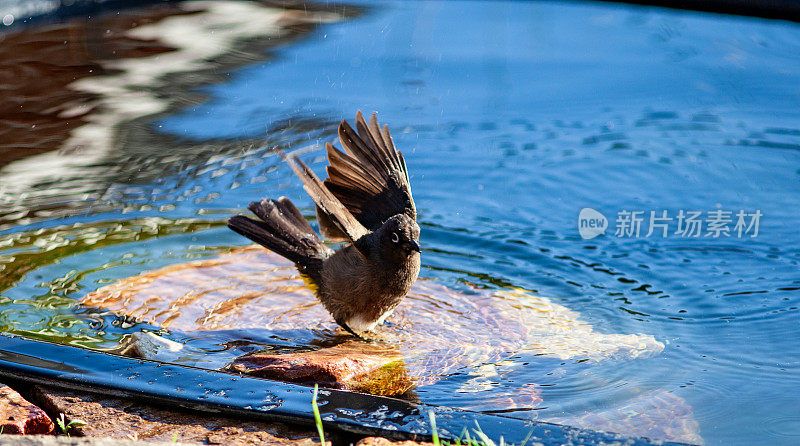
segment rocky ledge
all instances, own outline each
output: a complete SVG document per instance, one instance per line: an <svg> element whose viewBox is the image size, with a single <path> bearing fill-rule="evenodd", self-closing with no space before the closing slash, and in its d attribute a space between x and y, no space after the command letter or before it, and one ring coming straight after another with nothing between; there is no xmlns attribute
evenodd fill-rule
<svg viewBox="0 0 800 446"><path fill-rule="evenodd" d="M54 423L46 413L37 406L27 401L16 391L6 385L0 384L0 432L4 434L16 434L20 435L45 434L51 433L54 429Z"/></svg>

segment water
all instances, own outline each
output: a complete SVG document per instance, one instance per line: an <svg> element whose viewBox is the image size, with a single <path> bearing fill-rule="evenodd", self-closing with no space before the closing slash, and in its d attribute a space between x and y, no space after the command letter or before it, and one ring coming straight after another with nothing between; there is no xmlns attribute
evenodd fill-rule
<svg viewBox="0 0 800 446"><path fill-rule="evenodd" d="M0 36L0 65L9 100L0 108L5 152L0 153L0 320L3 330L93 348L112 348L124 334L153 327L75 304L84 294L122 278L167 265L212 257L246 241L225 228L222 221L259 197L287 195L309 216L313 206L288 168L267 152L269 147L299 148L334 139L337 120L352 117L357 109L378 111L407 158L422 228L423 276L455 289L516 287L547 296L574 311L601 333L647 333L667 346L656 357L585 364L519 354L506 359L517 366L467 367L417 392L424 402L466 407L495 398L494 410L503 410L505 395L534 382L542 402L516 408L513 416L578 423L585 413L613 418L626 411L651 412L656 425L665 425L670 417L641 403L690 412L706 444L796 444L800 427L800 348L795 340L800 316L800 239L797 235L800 178L799 27L793 24L633 7L587 4L473 2L369 3L358 8L320 7L288 13L247 4L216 2L208 4L161 5L98 18L13 28ZM734 226L738 210L761 213L758 235L685 238L675 234L676 220L665 238L658 230L647 238L647 217L639 237L615 236L616 218L621 211L666 212L675 219L680 211L731 211ZM607 234L587 241L578 234L578 213L589 206L610 220ZM318 150L305 157L319 173L325 161ZM458 393L470 381L486 391ZM17 116L15 105L29 113Z"/></svg>

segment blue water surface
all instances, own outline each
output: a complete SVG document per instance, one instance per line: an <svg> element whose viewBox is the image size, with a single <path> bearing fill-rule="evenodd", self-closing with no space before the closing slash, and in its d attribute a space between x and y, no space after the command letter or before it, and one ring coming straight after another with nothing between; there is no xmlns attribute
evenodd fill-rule
<svg viewBox="0 0 800 446"><path fill-rule="evenodd" d="M370 2L370 12L361 18L321 29L314 38L280 51L278 60L241 69L228 82L203 89L213 99L160 121L166 131L189 138L242 137L259 134L270 120L293 114L321 116L334 120L352 115L354 110L379 111L406 155L423 226L422 242L437 252L426 252L423 276L457 279L455 271L480 272L559 299L602 330L651 333L668 344L662 356L645 362L607 365L591 373L603 377L601 389L577 389L559 381L544 389L545 412L564 414L578 411L592 392L602 395L592 402L624 397L625 392L608 387L666 389L689 401L708 444L795 443L800 421L800 344L796 343L800 297L798 214L800 183L800 34L795 24L634 7L540 2ZM758 235L682 238L673 222L668 236L646 235L647 218L639 238L614 236L616 215L622 210L667 212L673 218L683 211L732 211L734 222L737 211L762 212ZM607 234L584 242L577 233L577 214L585 206L602 211L611 222ZM267 188L227 196L237 206L275 193ZM424 400L446 404L457 402L450 395L423 391ZM298 194L291 197L308 206L309 199ZM525 371L511 381L526 382Z"/></svg>

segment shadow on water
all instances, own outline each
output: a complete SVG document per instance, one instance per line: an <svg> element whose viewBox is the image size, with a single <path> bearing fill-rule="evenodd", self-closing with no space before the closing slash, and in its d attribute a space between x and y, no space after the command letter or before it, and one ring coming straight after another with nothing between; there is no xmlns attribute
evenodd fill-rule
<svg viewBox="0 0 800 446"><path fill-rule="evenodd" d="M3 331L103 350L114 349L126 335L169 326L162 334L186 344L194 356L221 362L256 348L317 348L332 337L334 326L284 264L280 278L295 289L293 320L270 305L269 288L255 271L240 272L241 283L263 293L244 303L238 295L218 299L217 312L188 304L158 315L116 305L77 305L88 294L123 279L190 261L212 261L233 254L246 241L224 228L224 219L259 197L286 195L313 221L313 205L270 148L303 149L335 138L335 123L359 109L378 109L407 158L420 214L424 250L421 286L384 332L404 349L428 352L408 366L420 376L437 369L416 391L423 402L489 410L518 416L690 441L793 444L797 430L798 344L793 342L800 313L800 239L796 236L800 150L797 25L609 5L502 2L390 2L356 6L213 1L170 3L8 29L0 35L0 80L6 100L0 106L0 318ZM675 232L627 237L613 234L619 211L710 211L715 209L764 213L758 237L679 237ZM614 339L622 332L664 345L647 357L591 360L589 340ZM586 241L577 233L577 215L584 206L598 210L611 221L606 234ZM543 321L557 314L576 322L559 334ZM320 173L325 163L321 152L308 149L305 159ZM246 325L231 321L237 308L254 308ZM191 291L184 276L178 292L182 297ZM460 351L440 348L450 339ZM557 356L558 349L582 354Z"/></svg>

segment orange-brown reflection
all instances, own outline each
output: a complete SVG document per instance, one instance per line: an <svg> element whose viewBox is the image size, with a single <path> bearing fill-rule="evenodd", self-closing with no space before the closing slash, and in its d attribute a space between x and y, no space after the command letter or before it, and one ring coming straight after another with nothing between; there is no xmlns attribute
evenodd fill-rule
<svg viewBox="0 0 800 446"><path fill-rule="evenodd" d="M149 123L180 108L201 103L207 98L194 87L224 81L231 70L274 57L269 50L289 43L313 31L319 24L340 20L359 12L354 7L217 0L206 2L181 2L130 9L87 17L75 17L61 23L30 25L0 35L0 91L4 100L0 104L0 229L41 220L73 215L91 206L94 212L117 212L128 204L114 190L117 184L146 184L172 174L193 175L192 168L218 155L240 153L246 149L294 142L292 133L280 135L282 130L295 129L313 121L315 131L326 128L325 121L314 117L288 116L286 122L274 121L268 130L270 136L202 141L186 140L160 131Z"/></svg>
<svg viewBox="0 0 800 446"><path fill-rule="evenodd" d="M5 35L0 46L0 86L4 100L0 104L0 168L13 161L36 154L60 149L74 129L86 123L85 116L93 112L95 95L70 88L70 84L82 78L107 74L109 70L105 68L103 62L118 59L142 57L167 52L172 49L157 42L133 38L126 32L177 14L191 14L173 3L115 15L108 14L93 18L74 19L67 22L27 28Z"/></svg>
<svg viewBox="0 0 800 446"><path fill-rule="evenodd" d="M389 319L389 324L379 327L373 337L377 341L392 346L400 351L410 372L420 385L432 383L456 368L494 362L523 350L558 358L596 361L613 357L631 358L650 355L663 349L663 345L650 336L638 334L603 334L594 332L591 326L579 320L578 314L545 298L517 290L477 290L473 293L451 289L434 281L421 279ZM260 247L248 247L225 254L216 259L179 264L119 281L86 295L81 303L86 306L105 308L156 325L184 332L231 329L302 330L317 333L317 343L324 342L338 327L314 297L290 262Z"/></svg>

